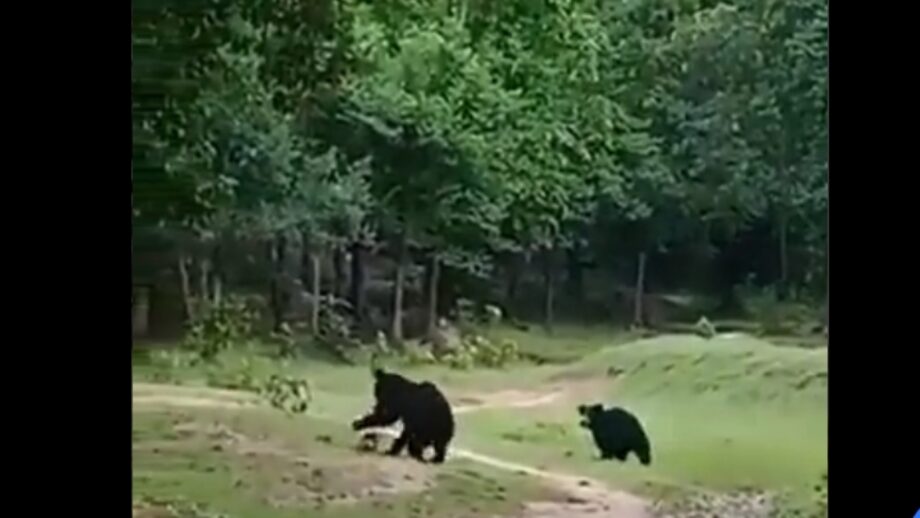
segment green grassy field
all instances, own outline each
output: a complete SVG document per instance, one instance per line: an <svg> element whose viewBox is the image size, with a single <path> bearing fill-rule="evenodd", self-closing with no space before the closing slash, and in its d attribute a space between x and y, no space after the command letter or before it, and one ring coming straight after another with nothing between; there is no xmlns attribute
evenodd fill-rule
<svg viewBox="0 0 920 518"><path fill-rule="evenodd" d="M353 435L343 427L325 420L301 417L289 418L268 409L175 411L149 408L134 411L133 440L133 485L136 513L142 516L169 516L168 509L178 516L230 516L248 518L266 518L304 516L333 517L475 516L511 513L520 502L549 497L551 492L526 478L477 466L461 459L439 468L354 451Z"/></svg>
<svg viewBox="0 0 920 518"><path fill-rule="evenodd" d="M641 489L644 485L693 486L721 489L749 487L808 492L826 466L826 350L783 349L751 338L705 340L686 336L671 336L642 341L601 351L551 375L555 379L585 380L599 377L608 381L597 384L593 398L583 401L622 405L640 416L652 440L654 461L649 470L632 463L623 465L593 460L589 436L575 426L576 417L572 400L537 408L482 411L465 418L471 448L519 459L539 459L546 466L565 468Z"/></svg>
<svg viewBox="0 0 920 518"><path fill-rule="evenodd" d="M393 366L414 379L429 379L441 385L455 404L466 396L514 389L543 393L574 387L569 394L536 407L485 409L459 414L456 446L535 467L595 478L640 494L659 496L690 489L731 490L747 488L789 492L804 499L826 466L826 396L827 350L780 347L746 336L707 340L683 334L633 341L626 335L597 330L564 330L553 335L504 329L499 332L517 339L522 349L555 358L556 363L539 366L520 364L501 369L452 370L439 366ZM259 379L277 371L309 378L315 393L308 417L288 418L271 409L224 411L135 408L135 497L167 499L181 497L236 516L292 516L306 507L317 516L353 516L370 511L387 516L448 516L471 505L457 495L471 495L501 485L505 496L466 516L497 515L510 511L509 503L535 499L546 488L524 477L500 473L462 459L455 459L436 471L436 483L415 494L339 505L311 494L288 507L270 499L275 487L287 488L291 481L275 480L299 469L288 462L283 467L246 469L246 458L231 454L196 436L175 437L177 421L221 423L238 433L283 443L286 451L314 457L329 466L346 465L358 456L352 447L355 437L345 424L372 404L368 366L345 366L314 357L282 363L254 350L226 353L217 367L137 359L134 370L135 380L200 385L245 373ZM598 402L625 406L639 416L652 439L654 460L651 467L598 461L587 432L577 426L576 404ZM148 445L165 439L172 437L171 446L154 451ZM480 486L479 477L490 481Z"/></svg>

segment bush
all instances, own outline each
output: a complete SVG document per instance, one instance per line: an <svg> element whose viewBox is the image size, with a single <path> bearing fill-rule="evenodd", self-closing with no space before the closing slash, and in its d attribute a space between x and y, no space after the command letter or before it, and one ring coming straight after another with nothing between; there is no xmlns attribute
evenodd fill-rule
<svg viewBox="0 0 920 518"><path fill-rule="evenodd" d="M260 392L269 402L272 406L283 411L288 414L301 414L306 412L312 400L312 391L307 380L299 378L273 374L262 386Z"/></svg>
<svg viewBox="0 0 920 518"><path fill-rule="evenodd" d="M444 356L445 361L454 368L469 368L476 364L492 368L500 368L519 358L520 354L517 343L510 339L506 339L497 344L485 337L477 334L464 336L461 348Z"/></svg>
<svg viewBox="0 0 920 518"><path fill-rule="evenodd" d="M297 354L297 344L290 326L286 323L282 323L280 330L272 333L269 338L271 343L278 348L278 356L281 358L291 358Z"/></svg>
<svg viewBox="0 0 920 518"><path fill-rule="evenodd" d="M183 346L198 353L201 359L208 361L213 360L218 354L235 346L246 342L250 339L256 318L255 314L242 298L234 296L228 296L219 303L208 308L190 325L189 330L183 342Z"/></svg>
<svg viewBox="0 0 920 518"><path fill-rule="evenodd" d="M758 289L747 285L738 288L739 294L739 299L743 301L745 311L760 324L761 332L765 334L789 334L807 327L809 322L817 321L816 312L807 305L792 301L779 301L773 288Z"/></svg>
<svg viewBox="0 0 920 518"><path fill-rule="evenodd" d="M451 368L461 370L467 370L472 368L475 364L475 357L467 348L461 348L446 354L440 358L441 362L446 364Z"/></svg>
<svg viewBox="0 0 920 518"><path fill-rule="evenodd" d="M417 345L407 343L404 348L404 355L407 361L411 365L428 365L437 363L437 360L430 348L425 347L421 347Z"/></svg>
<svg viewBox="0 0 920 518"><path fill-rule="evenodd" d="M816 518L826 518L828 514L828 476L826 471L821 475L821 480L815 489L816 495L816 502L817 514Z"/></svg>
<svg viewBox="0 0 920 518"><path fill-rule="evenodd" d="M207 385L212 387L257 392L260 387L254 366L251 360L247 358L242 358L239 363L231 365L218 362L212 362L205 374Z"/></svg>
<svg viewBox="0 0 920 518"><path fill-rule="evenodd" d="M781 501L775 506L774 511L771 515L771 518L827 518L828 514L827 499L827 473L823 472L819 481L814 488L814 498L810 505L804 507L802 504L794 505Z"/></svg>
<svg viewBox="0 0 920 518"><path fill-rule="evenodd" d="M156 382L171 383L177 382L176 371L195 366L199 360L198 354L176 349L158 349L145 353L146 359L142 361L151 368L151 380Z"/></svg>

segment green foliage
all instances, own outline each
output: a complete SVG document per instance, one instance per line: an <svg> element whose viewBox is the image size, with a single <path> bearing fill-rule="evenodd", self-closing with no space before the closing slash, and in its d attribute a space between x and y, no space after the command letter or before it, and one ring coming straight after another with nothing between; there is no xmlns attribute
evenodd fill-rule
<svg viewBox="0 0 920 518"><path fill-rule="evenodd" d="M270 403L274 407L281 410L287 414L301 414L306 412L312 400L312 391L308 381L301 378L272 374L260 388L260 392Z"/></svg>
<svg viewBox="0 0 920 518"><path fill-rule="evenodd" d="M176 371L194 366L201 360L198 354L180 349L156 349L146 354L147 358L140 361L151 369L151 380L155 382L174 383L178 381L175 375Z"/></svg>
<svg viewBox="0 0 920 518"><path fill-rule="evenodd" d="M475 366L476 360L474 352L467 348L463 347L443 355L440 359L441 362L447 364L451 369L468 370Z"/></svg>
<svg viewBox="0 0 920 518"><path fill-rule="evenodd" d="M331 247L403 236L433 252L446 267L484 277L499 253L548 253L577 244L591 250L605 268L621 258L696 242L720 250L756 224L764 224L801 255L782 281L821 292L826 287L827 143L827 1L791 0L784 2L541 2L510 0L497 5L487 2L250 1L144 0L136 8L132 42L134 225L164 235L180 253L231 239L263 240L294 233L305 236L319 253ZM193 337L207 358L228 345ZM336 329L324 329L321 340L338 343L350 340ZM478 317L460 315L463 326Z"/></svg>
<svg viewBox="0 0 920 518"><path fill-rule="evenodd" d="M780 500L770 518L827 518L828 514L827 485L827 473L825 470L822 474L819 482L814 486L813 490L812 501L805 503L797 503Z"/></svg>
<svg viewBox="0 0 920 518"><path fill-rule="evenodd" d="M818 321L816 310L807 304L794 301L782 301L778 299L775 287L759 289L748 287L743 287L738 289L740 299L743 303L746 311L760 324L761 332L765 334L789 334L806 328Z"/></svg>
<svg viewBox="0 0 920 518"><path fill-rule="evenodd" d="M470 334L463 337L461 348L444 355L440 360L453 368L462 369L469 369L476 365L492 368L501 368L519 359L520 355L517 343L510 339L503 339L499 344L481 335L475 334Z"/></svg>
<svg viewBox="0 0 920 518"><path fill-rule="evenodd" d="M245 300L239 297L232 296L224 299L218 304L210 305L190 326L183 343L184 348L194 351L205 361L212 361L223 351L247 343L251 337L255 316L254 311L247 305Z"/></svg>
<svg viewBox="0 0 920 518"><path fill-rule="evenodd" d="M252 360L246 356L234 361L219 359L208 364L205 373L206 384L211 387L255 392L259 390L261 383Z"/></svg>
<svg viewBox="0 0 920 518"><path fill-rule="evenodd" d="M826 518L828 514L828 476L826 470L821 477L821 481L817 484L815 489L816 495L817 518Z"/></svg>
<svg viewBox="0 0 920 518"><path fill-rule="evenodd" d="M509 363L517 360L519 356L519 349L517 343L512 340L506 339L497 344L489 340L479 337L468 347L472 350L477 362L487 367L498 368L503 367Z"/></svg>
<svg viewBox="0 0 920 518"><path fill-rule="evenodd" d="M411 365L428 365L437 363L438 359L435 357L430 348L421 346L411 343L406 343L403 348L403 355L407 363Z"/></svg>
<svg viewBox="0 0 920 518"><path fill-rule="evenodd" d="M279 330L271 333L269 338L270 342L278 348L278 356L281 358L293 358L297 353L297 343L292 330L287 322L283 322Z"/></svg>
<svg viewBox="0 0 920 518"><path fill-rule="evenodd" d="M319 324L319 337L321 341L331 346L340 345L349 345L354 341L351 330L350 321L345 312L340 308L335 305L330 297L325 297L320 301Z"/></svg>

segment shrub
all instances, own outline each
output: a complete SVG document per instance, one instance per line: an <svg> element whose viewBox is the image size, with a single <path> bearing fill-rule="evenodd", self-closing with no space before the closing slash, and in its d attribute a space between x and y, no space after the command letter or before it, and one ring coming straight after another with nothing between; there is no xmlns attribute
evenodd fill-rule
<svg viewBox="0 0 920 518"><path fill-rule="evenodd" d="M219 303L208 308L190 325L189 330L183 342L184 347L197 352L201 359L208 361L212 360L222 352L249 340L256 319L254 313L242 297L228 296Z"/></svg>
<svg viewBox="0 0 920 518"><path fill-rule="evenodd" d="M305 413L312 401L312 391L307 380L299 378L274 374L262 385L260 392L269 402L272 406L289 414Z"/></svg>
<svg viewBox="0 0 920 518"><path fill-rule="evenodd" d="M206 372L206 382L208 386L236 390L241 390L257 392L260 387L254 366L251 360L247 358L242 358L239 363L229 364L218 362L212 362Z"/></svg>

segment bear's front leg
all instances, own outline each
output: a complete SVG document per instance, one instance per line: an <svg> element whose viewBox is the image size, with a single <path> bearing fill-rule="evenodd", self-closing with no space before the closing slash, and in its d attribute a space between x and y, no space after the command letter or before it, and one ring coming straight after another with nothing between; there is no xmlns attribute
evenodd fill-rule
<svg viewBox="0 0 920 518"><path fill-rule="evenodd" d="M425 448L423 444L419 442L417 438L410 438L408 441L408 451L410 456L420 462L426 462L424 456L424 452Z"/></svg>
<svg viewBox="0 0 920 518"><path fill-rule="evenodd" d="M390 448L387 452L388 455L395 456L399 455L406 446L409 439L409 436L406 430L404 429L399 436L393 443Z"/></svg>

